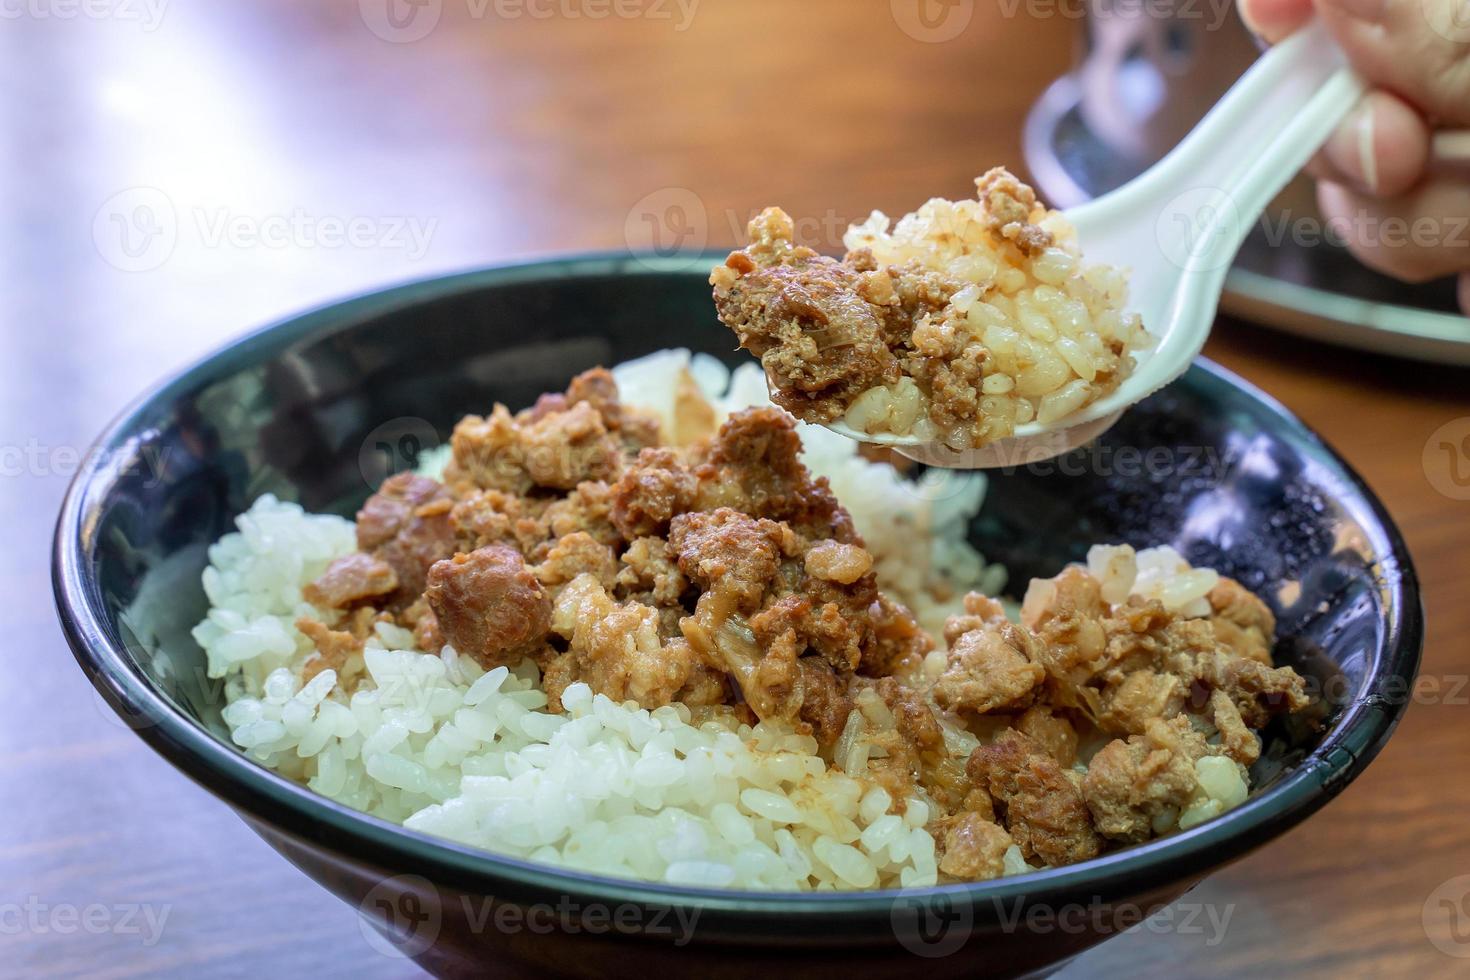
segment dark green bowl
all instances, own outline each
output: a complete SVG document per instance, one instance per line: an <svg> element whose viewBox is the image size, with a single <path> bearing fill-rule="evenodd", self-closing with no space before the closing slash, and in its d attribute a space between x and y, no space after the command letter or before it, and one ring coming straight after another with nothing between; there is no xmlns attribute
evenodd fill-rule
<svg viewBox="0 0 1470 980"><path fill-rule="evenodd" d="M1403 541L1380 503L1341 459L1277 404L1214 365L1200 364L1178 383L1130 412L1096 446L1057 461L996 474L972 539L1019 582L1081 558L1089 542L1172 543L1196 563L1213 565L1269 599L1281 621L1278 656L1314 677L1334 707L1320 733L1271 729L1251 799L1223 817L1182 833L1078 865L998 881L901 892L774 894L682 889L555 870L409 832L324 799L244 758L225 737L220 688L205 679L202 653L187 634L207 608L199 579L207 548L258 495L269 491L313 510L352 513L382 465L368 434L444 436L458 417L500 401L520 407L584 369L672 346L692 346L735 361L728 335L715 323L704 274L713 261L620 256L582 257L492 269L412 284L333 305L266 328L206 358L137 403L105 432L72 486L59 517L52 572L60 619L79 663L112 706L163 756L229 805L288 859L385 930L387 939L437 973L529 966L540 972L606 975L695 968L712 974L745 974L762 963L797 972L998 976L1046 971L1106 937L1119 917L1087 916L1082 930L1041 927L1028 911L1153 909L1177 897L1208 873L1304 820L1360 773L1388 738L1405 704L1422 646L1422 613L1416 579Z"/></svg>

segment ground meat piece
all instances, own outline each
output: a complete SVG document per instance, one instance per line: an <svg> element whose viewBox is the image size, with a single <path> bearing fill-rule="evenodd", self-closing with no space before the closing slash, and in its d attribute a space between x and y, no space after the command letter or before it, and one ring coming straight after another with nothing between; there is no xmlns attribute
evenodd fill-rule
<svg viewBox="0 0 1470 980"><path fill-rule="evenodd" d="M956 795L959 788L950 784L963 779L963 766L946 754L944 732L930 707L919 692L891 678L881 678L874 682L854 677L851 690L855 691L854 700L865 720L863 740L869 747L868 775L899 801L908 800L920 786L942 807Z"/></svg>
<svg viewBox="0 0 1470 980"><path fill-rule="evenodd" d="M1219 689L1229 696L1247 727L1260 728L1276 713L1302 710L1310 703L1302 678L1289 668L1276 668L1242 656L1220 641L1215 627L1208 619L1188 619L1168 611L1157 601L1133 596L1113 607L1101 600L1100 583L1084 570L1074 566L1049 582L1034 582L1024 611L1042 644L1039 659L1047 671L1049 689L1055 704L1079 711L1106 733L1117 735L1141 734L1151 719L1169 719L1183 711L1203 716L1212 692Z"/></svg>
<svg viewBox="0 0 1470 980"><path fill-rule="evenodd" d="M984 811L989 819L994 819L988 793L973 786L966 773L967 754L951 754L951 746L947 744L924 762L919 782L938 815L952 815L965 810Z"/></svg>
<svg viewBox="0 0 1470 980"><path fill-rule="evenodd" d="M676 605L688 587L688 581L675 562L675 554L666 540L656 537L642 537L631 542L620 558L625 567L618 573L616 582L620 589L629 594L646 594L653 605L667 607Z"/></svg>
<svg viewBox="0 0 1470 980"><path fill-rule="evenodd" d="M761 720L783 720L791 722L799 718L804 699L801 645L792 630L764 645L764 653L740 683L742 695Z"/></svg>
<svg viewBox="0 0 1470 980"><path fill-rule="evenodd" d="M402 473L389 478L367 501L357 515L358 547L390 565L399 583L391 601L397 605L407 605L416 599L424 589L428 569L433 563L456 553L456 535L450 516L454 500L448 490L435 481L412 473Z"/></svg>
<svg viewBox="0 0 1470 980"><path fill-rule="evenodd" d="M804 556L805 570L811 577L850 586L868 574L873 569L873 558L867 551L857 545L845 544L834 541L822 541L812 546Z"/></svg>
<svg viewBox="0 0 1470 980"><path fill-rule="evenodd" d="M451 438L452 456L445 472L446 482L522 495L531 489L533 482L525 468L525 450L518 425L504 405L496 405L488 418L473 415L467 416L456 425Z"/></svg>
<svg viewBox="0 0 1470 980"><path fill-rule="evenodd" d="M517 423L526 423L533 422L554 413L565 412L568 407L568 399L565 393L557 393L547 392L538 396L536 401L531 408L523 410L515 414L514 419Z"/></svg>
<svg viewBox="0 0 1470 980"><path fill-rule="evenodd" d="M797 542L790 528L770 520L756 519L729 508L721 508L709 513L697 512L680 515L672 520L669 542L677 555L678 568L690 579L706 590L718 589L739 597L741 611L750 612L759 608L763 597L779 569L781 558L796 553Z"/></svg>
<svg viewBox="0 0 1470 980"><path fill-rule="evenodd" d="M357 515L356 528L359 550L370 552L392 542L411 522L416 509L440 499L447 499L448 495L440 484L433 480L413 473L402 473L389 477L365 503Z"/></svg>
<svg viewBox="0 0 1470 980"><path fill-rule="evenodd" d="M843 603L822 600L822 596L796 591L775 600L749 619L749 625L757 639L762 645L772 643L776 637L790 633L796 640L799 652L814 651L843 674L851 674L860 664L863 646L868 637L863 618L854 618Z"/></svg>
<svg viewBox="0 0 1470 980"><path fill-rule="evenodd" d="M427 600L422 596L399 615L399 619L404 626L412 630L416 647L426 652L437 653L444 647L445 641L439 629L437 618Z"/></svg>
<svg viewBox="0 0 1470 980"><path fill-rule="evenodd" d="M1203 692L1195 692L1184 678L1170 672L1142 667L1122 672L1100 697L1100 708L1093 717L1093 721L1107 734L1122 735L1141 731L1151 719L1171 717L1187 708L1199 709L1202 705L1192 702L1203 697Z"/></svg>
<svg viewBox="0 0 1470 980"><path fill-rule="evenodd" d="M735 333L741 346L760 358L775 387L772 396L777 404L810 421L831 421L841 416L854 398L873 387L898 381L899 364L883 338L883 312L859 293L863 277L850 266L793 245L792 222L784 212L771 207L751 222L749 232L754 245L734 253L711 277L718 316Z"/></svg>
<svg viewBox="0 0 1470 980"><path fill-rule="evenodd" d="M607 429L618 436L624 448L636 451L644 447L655 446L660 442L660 427L656 418L635 407L622 404L619 398L619 391L613 374L605 368L597 367L584 372L573 379L562 401L567 409L584 402L595 409L601 417Z"/></svg>
<svg viewBox="0 0 1470 980"><path fill-rule="evenodd" d="M731 695L731 689L725 674L700 662L697 657L693 657L690 672L683 687L676 693L674 700L692 708L698 708L725 705Z"/></svg>
<svg viewBox="0 0 1470 980"><path fill-rule="evenodd" d="M548 673L545 686L559 708L559 697L569 683L585 681L593 690L617 701L632 700L648 710L669 704L691 678L696 659L684 639L663 640L659 634L657 613L650 607L637 603L617 603L591 575L581 575L566 586L557 598L551 627L569 643L569 651L555 661L555 670Z"/></svg>
<svg viewBox="0 0 1470 980"><path fill-rule="evenodd" d="M666 534L670 520L676 515L690 509L694 501L698 484L692 473L686 468L676 452L668 449L643 449L636 460L611 488L611 521L623 537L629 540L640 537Z"/></svg>
<svg viewBox="0 0 1470 980"><path fill-rule="evenodd" d="M1224 691L1218 689L1211 693L1209 708L1215 726L1220 735L1220 747L1224 754L1244 766L1249 766L1259 759L1261 744L1259 736L1246 726L1236 705Z"/></svg>
<svg viewBox="0 0 1470 980"><path fill-rule="evenodd" d="M811 728L811 733L823 747L830 747L835 743L842 732L853 706L845 681L836 674L830 664L817 657L802 657L797 661L801 674L802 699L798 718Z"/></svg>
<svg viewBox="0 0 1470 980"><path fill-rule="evenodd" d="M1038 254L1054 243L1051 234L1031 222L1031 216L1039 207L1034 191L1001 166L989 171L976 180L979 197L985 207L988 227L1001 237L1012 242L1026 255Z"/></svg>
<svg viewBox="0 0 1470 980"><path fill-rule="evenodd" d="M983 346L974 341L973 335L962 329L964 320L946 309L952 297L964 287L965 283L945 273L926 267L917 261L891 267L886 271L893 298L885 337L893 347L905 345L913 349L904 356L905 365L917 366L913 356L927 357L934 352L917 342L927 328L942 323L961 329L946 332L975 345L977 351L984 352ZM965 344L961 343L953 348L956 354L963 352Z"/></svg>
<svg viewBox="0 0 1470 980"><path fill-rule="evenodd" d="M1023 623L1035 632L1041 644L1039 661L1047 672L1054 701L1060 706L1093 712L1096 695L1087 684L1099 668L1109 640L1102 622L1108 611L1101 597L1101 584L1083 569L1072 565L1045 586L1037 585L1042 580L1033 580L1023 606ZM1051 588L1049 599L1041 603L1032 602L1039 589Z"/></svg>
<svg viewBox="0 0 1470 980"><path fill-rule="evenodd" d="M1176 670L1190 677L1193 684L1225 693L1234 704L1244 724L1253 729L1263 728L1275 715L1303 711L1313 703L1306 691L1305 680L1289 667L1273 668L1265 666L1258 661L1238 656L1223 647L1183 651L1174 661Z"/></svg>
<svg viewBox="0 0 1470 980"><path fill-rule="evenodd" d="M990 350L976 338L966 317L952 308L937 310L916 321L908 338L912 351L904 358L905 370L912 375L926 379L929 396L927 410L929 420L945 438L968 438L971 433L989 438L1000 438L1011 434L1010 419L991 419L986 409L986 399L981 389L992 358ZM935 278L936 273L914 271L903 278L910 281L922 274L926 293L937 288L924 281ZM960 284L952 280L941 279L949 294L959 290Z"/></svg>
<svg viewBox="0 0 1470 980"><path fill-rule="evenodd" d="M969 592L962 598L963 613L950 616L946 619L943 634L947 645L952 646L960 636L972 630L1009 622L1004 607L996 600L977 592Z"/></svg>
<svg viewBox="0 0 1470 980"><path fill-rule="evenodd" d="M1077 732L1069 721L1041 703L1028 708L1016 721L1015 727L1055 759L1065 768L1071 768L1077 760L1079 737Z"/></svg>
<svg viewBox="0 0 1470 980"><path fill-rule="evenodd" d="M601 481L587 481L577 485L573 492L547 506L543 515L551 537L558 538L580 531L585 532L601 543L616 547L622 542L621 536L610 520L612 500L609 485Z"/></svg>
<svg viewBox="0 0 1470 980"><path fill-rule="evenodd" d="M1020 711L1034 701L1046 675L1044 669L1031 660L1037 653L1037 642L1024 627L1004 622L988 624L965 633L957 638L948 653L946 670L935 683L933 691L936 701L948 710L982 714L997 711Z"/></svg>
<svg viewBox="0 0 1470 980"><path fill-rule="evenodd" d="M902 684L892 677L884 677L877 682L876 690L894 716L897 730L909 743L920 757L931 758L944 747L943 731L933 713L920 694L912 688Z"/></svg>
<svg viewBox="0 0 1470 980"><path fill-rule="evenodd" d="M974 881L988 880L1000 877L1004 874L1004 855L1014 842L1006 830L980 813L964 812L946 821L937 837L943 851L938 865L941 872L955 878Z"/></svg>
<svg viewBox="0 0 1470 980"><path fill-rule="evenodd" d="M321 576L303 588L302 593L307 602L320 607L345 608L360 602L390 595L398 590L398 578L391 565L377 557L359 552L342 557L332 562Z"/></svg>
<svg viewBox="0 0 1470 980"><path fill-rule="evenodd" d="M1289 668L1273 668L1240 656L1219 641L1213 625L1207 620L1181 618L1164 610L1160 603L1132 597L1102 622L1109 641L1105 655L1111 684L1117 690L1099 718L1100 727L1114 734L1137 733L1147 718L1170 718L1181 710L1202 713L1212 690L1222 690L1231 698L1247 726L1262 728L1274 714L1301 710L1310 703L1303 679Z"/></svg>
<svg viewBox="0 0 1470 980"><path fill-rule="evenodd" d="M1194 730L1184 715L1169 720L1151 719L1143 733L1110 742L1094 755L1082 784L1082 792L1100 833L1117 841L1134 842L1145 840L1169 828L1195 796L1199 786L1194 762L1211 752L1203 737Z"/></svg>
<svg viewBox="0 0 1470 980"><path fill-rule="evenodd" d="M1275 618L1265 603L1234 580L1222 577L1207 597L1213 612L1210 621L1219 640L1242 657L1259 662L1269 667L1273 665L1271 653L1275 629Z"/></svg>
<svg viewBox="0 0 1470 980"><path fill-rule="evenodd" d="M909 609L884 594L879 594L878 599L868 607L867 617L872 629L872 641L863 648L858 672L869 677L879 677L912 672L933 646L930 636L922 629Z"/></svg>
<svg viewBox="0 0 1470 980"><path fill-rule="evenodd" d="M583 574L591 574L604 588L613 589L619 570L619 564L611 549L581 530L560 538L534 569L537 578L554 596L559 587L564 585Z"/></svg>
<svg viewBox="0 0 1470 980"><path fill-rule="evenodd" d="M612 372L601 366L582 372L569 383L565 398L569 405L584 402L595 408L611 426L617 426L627 408L620 403L618 386Z"/></svg>
<svg viewBox="0 0 1470 980"><path fill-rule="evenodd" d="M1003 809L1003 823L1024 855L1051 865L1062 865L1092 858L1100 852L1101 844L1092 826L1091 815L1078 788L1059 763L1026 736L1009 728L990 744L977 747L971 755L967 768L972 781L985 788Z"/></svg>
<svg viewBox="0 0 1470 980"><path fill-rule="evenodd" d="M470 550L498 543L513 545L524 554L531 553L545 543L551 533L545 514L549 502L521 497L495 489L480 490L476 489L465 493L455 504L449 515L461 550Z"/></svg>
<svg viewBox="0 0 1470 980"><path fill-rule="evenodd" d="M615 430L626 453L635 453L644 448L658 446L663 440L663 428L659 417L640 409L625 405L620 425Z"/></svg>
<svg viewBox="0 0 1470 980"><path fill-rule="evenodd" d="M809 576L802 577L796 586L797 593L810 601L811 609L804 625L804 632L813 650L821 654L844 672L857 670L865 650L873 645L873 633L869 610L880 600L875 577L870 574L849 585L842 585ZM792 562L782 567L785 574L794 577L797 563Z"/></svg>
<svg viewBox="0 0 1470 980"><path fill-rule="evenodd" d="M549 414L523 427L519 434L523 447L523 464L528 477L538 487L569 490L586 481L616 479L622 467L622 447L617 437L609 432L601 414L589 402L577 402L563 412Z"/></svg>
<svg viewBox="0 0 1470 980"><path fill-rule="evenodd" d="M513 662L526 655L540 652L550 627L551 603L546 591L525 564L519 552L505 545L493 545L434 564L429 573L426 597L446 641L460 653L471 656L487 667Z"/></svg>
<svg viewBox="0 0 1470 980"><path fill-rule="evenodd" d="M609 374L601 369L578 376L565 396L543 396L533 408L513 417L503 405L496 405L489 418L469 415L456 426L451 442L453 453L445 474L448 483L524 496L535 487L568 490L583 482L615 479L621 470L625 447L635 448L657 440L657 422L618 406L616 387Z"/></svg>
<svg viewBox="0 0 1470 980"><path fill-rule="evenodd" d="M309 660L302 670L301 678L303 685L323 671L330 669L341 673L351 657L362 654L364 640L349 630L334 629L326 624L312 619L303 617L298 619L295 624L298 630L307 637L316 649L317 655Z"/></svg>
<svg viewBox="0 0 1470 980"><path fill-rule="evenodd" d="M752 516L785 522L812 541L829 539L844 543L863 544L853 526L850 514L836 501L825 478L813 478L800 459L802 445L791 416L773 407L747 409L731 414L709 445L703 462L694 470L699 483L695 509L712 510L725 505Z"/></svg>

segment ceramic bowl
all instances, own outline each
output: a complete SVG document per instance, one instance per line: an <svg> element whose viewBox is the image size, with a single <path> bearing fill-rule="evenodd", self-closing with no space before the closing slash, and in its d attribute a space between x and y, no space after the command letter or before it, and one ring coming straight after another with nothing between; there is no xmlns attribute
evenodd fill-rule
<svg viewBox="0 0 1470 980"><path fill-rule="evenodd" d="M350 516L400 448L445 438L456 419L500 401L521 408L584 369L679 345L739 361L712 312L705 261L620 255L581 257L496 268L402 286L319 309L263 329L211 355L142 398L103 433L60 511L53 580L61 621L79 663L116 711L162 756L234 810L290 861L382 929L383 942L443 976L483 971L599 975L747 975L754 969L813 974L1013 976L1046 972L1131 922L1121 915L1084 916L1082 929L1061 928L1047 915L1074 907L1148 911L1174 899L1206 875L1305 820L1362 771L1394 729L1420 656L1423 617L1414 571L1401 537L1382 505L1343 460L1280 406L1224 370L1202 361L1179 382L1134 409L1095 445L1057 460L993 473L985 506L969 533L988 558L1008 565L1013 583L1056 572L1094 542L1171 543L1195 563L1216 567L1266 598L1281 621L1276 656L1309 676L1331 706L1319 731L1273 726L1246 804L1194 829L1080 864L1001 880L900 892L781 894L694 890L592 876L499 856L404 830L334 803L253 763L232 746L220 718L222 697L188 631L207 609L199 578L209 545L263 492Z"/></svg>

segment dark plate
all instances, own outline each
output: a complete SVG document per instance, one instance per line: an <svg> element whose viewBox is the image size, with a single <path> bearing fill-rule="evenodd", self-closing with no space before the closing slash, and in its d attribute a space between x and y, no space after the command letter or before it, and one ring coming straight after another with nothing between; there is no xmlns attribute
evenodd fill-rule
<svg viewBox="0 0 1470 980"><path fill-rule="evenodd" d="M728 334L715 323L705 279L708 260L586 256L487 270L402 286L315 311L262 330L206 358L133 406L105 432L72 487L59 518L52 572L61 622L79 663L110 703L161 755L231 806L294 864L388 930L395 944L440 973L529 964L537 970L608 975L685 968L735 976L762 960L816 973L861 968L865 974L1014 975L1053 967L1129 923L1128 915L1171 901L1209 872L1290 828L1326 803L1364 768L1384 743L1403 709L1422 645L1422 613L1415 575L1402 540L1380 503L1340 458L1278 405L1223 370L1205 363L1127 415L1097 445L1055 461L996 474L972 538L1017 579L1054 573L1093 542L1173 543L1193 562L1219 567L1268 599L1281 621L1278 655L1312 677L1333 705L1321 731L1272 729L1250 801L1196 829L1079 865L993 882L900 892L799 895L687 890L555 870L439 841L343 808L250 762L223 738L221 691L204 677L203 655L187 634L207 608L199 580L207 548L258 495L269 491L315 510L351 513L394 459L498 400L519 408L584 369L672 346L692 346L736 362ZM1026 910L1063 911L1080 903L1104 910L1079 930L1040 925ZM508 913L484 917L487 897ZM690 942L680 923L697 914Z"/></svg>

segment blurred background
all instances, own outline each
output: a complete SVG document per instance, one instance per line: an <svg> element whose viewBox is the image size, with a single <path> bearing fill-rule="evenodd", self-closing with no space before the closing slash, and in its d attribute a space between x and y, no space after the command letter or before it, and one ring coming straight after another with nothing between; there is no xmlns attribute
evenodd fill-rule
<svg viewBox="0 0 1470 980"><path fill-rule="evenodd" d="M415 976L415 968L365 940L354 913L294 871L223 807L155 757L101 703L72 662L53 619L46 562L52 523L69 475L104 422L156 381L241 332L346 294L467 267L568 251L654 249L666 253L732 247L760 207L784 206L809 244L835 253L844 229L876 208L899 215L931 196L967 196L977 173L1004 162L1065 198L1067 176L1115 182L1169 144L1249 60L1252 48L1225 0L1199 0L1200 21L1182 32L1088 34L1079 5L1038 0L0 0L0 171L7 205L0 236L0 603L13 633L0 678L0 974ZM1298 411L1363 472L1400 521L1418 560L1430 611L1424 690L1381 760L1320 818L1201 886L1192 898L1231 910L1226 928L1143 925L1076 962L1067 975L1292 972L1452 975L1470 953L1470 865L1470 831L1465 825L1470 614L1462 600L1470 525L1470 405L1463 368L1331 348L1226 318L1207 351ZM1109 75L1076 75L1097 104L1084 112L1053 84L1099 50L1112 51ZM1051 117L1031 110L1051 90ZM1278 249L1271 263L1304 261Z"/></svg>

